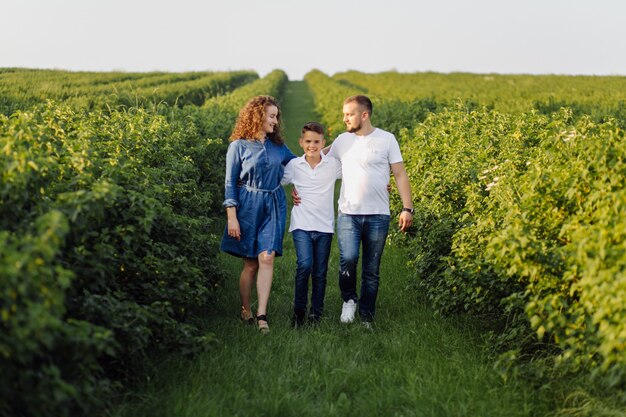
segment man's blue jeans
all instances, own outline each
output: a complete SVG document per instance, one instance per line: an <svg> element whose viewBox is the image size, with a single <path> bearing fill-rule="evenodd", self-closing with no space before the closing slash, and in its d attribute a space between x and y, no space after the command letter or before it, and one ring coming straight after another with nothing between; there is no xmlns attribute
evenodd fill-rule
<svg viewBox="0 0 626 417"><path fill-rule="evenodd" d="M292 235L297 257L297 265L295 281L294 311L306 312L309 276L311 276L312 285L311 300L311 312L317 319L323 314L327 269L333 234L314 231L305 231L297 229L292 231Z"/></svg>
<svg viewBox="0 0 626 417"><path fill-rule="evenodd" d="M346 302L351 299L358 303L361 319L365 321L372 321L375 314L375 307L380 278L379 274L381 258L389 229L390 215L350 215L339 212L337 220L337 236L340 254L339 284L343 301ZM359 252L361 244L363 248L361 287L361 296L359 300L356 290L356 280Z"/></svg>

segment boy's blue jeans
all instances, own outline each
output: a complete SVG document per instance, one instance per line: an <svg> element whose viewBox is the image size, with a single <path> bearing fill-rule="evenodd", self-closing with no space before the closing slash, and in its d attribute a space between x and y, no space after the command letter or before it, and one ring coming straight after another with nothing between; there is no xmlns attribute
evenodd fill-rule
<svg viewBox="0 0 626 417"><path fill-rule="evenodd" d="M297 229L292 231L292 235L297 257L297 265L295 281L294 311L306 312L307 302L309 275L311 278L312 283L311 302L311 313L319 319L323 312L328 262L333 234L314 231L306 231Z"/></svg>
<svg viewBox="0 0 626 417"><path fill-rule="evenodd" d="M351 299L358 303L361 319L365 321L372 321L375 314L375 309L380 277L379 273L381 258L389 229L390 215L350 215L339 212L337 220L337 236L340 254L339 285L343 301L347 302ZM363 248L361 287L361 296L359 300L356 290L358 256L361 244Z"/></svg>

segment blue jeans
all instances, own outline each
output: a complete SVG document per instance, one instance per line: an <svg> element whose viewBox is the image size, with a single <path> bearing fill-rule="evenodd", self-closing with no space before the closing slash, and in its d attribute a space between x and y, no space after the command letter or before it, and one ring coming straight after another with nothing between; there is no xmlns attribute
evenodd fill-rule
<svg viewBox="0 0 626 417"><path fill-rule="evenodd" d="M390 215L350 215L339 212L337 220L337 233L340 255L339 285L343 301L347 302L351 299L358 303L361 319L365 321L372 321L375 314L375 307L380 278L379 274L381 258L389 229ZM356 290L357 267L361 243L363 248L361 287L361 296L359 300Z"/></svg>
<svg viewBox="0 0 626 417"><path fill-rule="evenodd" d="M294 311L306 312L309 276L311 276L312 285L311 300L311 313L318 318L323 314L327 269L333 234L314 231L305 231L297 229L292 231L292 235L297 257L297 265L295 281Z"/></svg>

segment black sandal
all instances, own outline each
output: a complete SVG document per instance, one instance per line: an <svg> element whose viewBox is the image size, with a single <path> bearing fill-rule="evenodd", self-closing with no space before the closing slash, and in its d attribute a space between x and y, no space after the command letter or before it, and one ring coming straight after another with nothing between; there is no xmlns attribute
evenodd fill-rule
<svg viewBox="0 0 626 417"><path fill-rule="evenodd" d="M257 321L257 325L259 330L262 334L267 334L271 331L269 329L267 315L263 314L264 315L259 315L256 317ZM265 323L263 324L259 323L259 321L264 321Z"/></svg>

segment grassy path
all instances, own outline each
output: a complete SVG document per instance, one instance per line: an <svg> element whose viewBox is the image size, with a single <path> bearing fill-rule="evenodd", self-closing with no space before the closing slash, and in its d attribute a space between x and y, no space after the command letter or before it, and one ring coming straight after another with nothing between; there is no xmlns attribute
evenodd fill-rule
<svg viewBox="0 0 626 417"><path fill-rule="evenodd" d="M230 277L217 295L214 311L207 317L207 325L216 336L215 344L209 353L188 360L175 353L157 365L151 377L138 389L139 394L117 408L114 416L443 416L544 416L553 406L549 398L522 381L510 380L505 384L492 370L492 363L481 343L479 333L470 322L459 319L435 317L429 309L417 305L403 254L398 248L387 246L383 259L376 325L372 332L357 324L343 325L339 323L341 303L337 286L338 251L334 242L329 267L325 317L318 326L292 330L290 325L295 257L291 237L285 238L285 256L277 259L275 277L269 309L271 335L261 336L253 326L242 326L238 320L238 278L241 261L225 255L220 258ZM290 82L283 106L290 148L297 154L301 153L296 141L300 127L304 122L315 119L312 100L304 82Z"/></svg>

